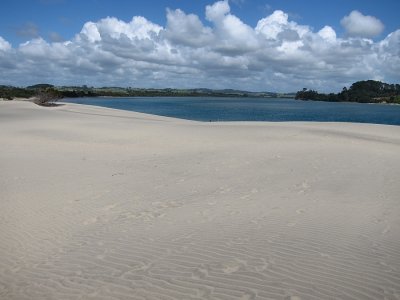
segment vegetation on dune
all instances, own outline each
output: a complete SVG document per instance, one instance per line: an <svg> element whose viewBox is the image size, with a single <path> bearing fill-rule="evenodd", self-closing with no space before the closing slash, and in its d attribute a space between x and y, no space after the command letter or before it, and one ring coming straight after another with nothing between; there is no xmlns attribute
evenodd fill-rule
<svg viewBox="0 0 400 300"><path fill-rule="evenodd" d="M333 102L348 102L371 103L395 103L400 104L400 84L389 84L378 81L370 80L366 81L359 81L352 84L348 90L345 86L342 91L336 94L332 93L328 94L318 93L317 91L304 88L303 90L296 93L295 99L304 100L330 101Z"/></svg>
<svg viewBox="0 0 400 300"><path fill-rule="evenodd" d="M42 106L56 106L55 102L63 97L62 93L52 87L49 87L45 88L39 88L35 96L34 103L39 105Z"/></svg>
<svg viewBox="0 0 400 300"><path fill-rule="evenodd" d="M9 86L0 86L0 98L11 100L15 98L32 98L33 102L39 105L44 106L54 106L54 102L64 97L62 93L56 88L52 85L46 84L36 84L38 85L29 86L25 88Z"/></svg>

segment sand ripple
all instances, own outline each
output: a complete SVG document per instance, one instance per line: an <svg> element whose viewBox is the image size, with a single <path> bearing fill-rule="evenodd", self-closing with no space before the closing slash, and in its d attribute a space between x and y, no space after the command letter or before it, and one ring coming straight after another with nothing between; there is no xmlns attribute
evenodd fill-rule
<svg viewBox="0 0 400 300"><path fill-rule="evenodd" d="M400 224L399 219L400 127L344 124L295 124L243 123L205 124L110 110L69 105L50 111L30 104L0 104L0 137L3 142L0 157L0 299L292 299L400 299ZM1 118L7 112L13 113L21 119ZM24 116L30 116L29 129L24 122Z"/></svg>

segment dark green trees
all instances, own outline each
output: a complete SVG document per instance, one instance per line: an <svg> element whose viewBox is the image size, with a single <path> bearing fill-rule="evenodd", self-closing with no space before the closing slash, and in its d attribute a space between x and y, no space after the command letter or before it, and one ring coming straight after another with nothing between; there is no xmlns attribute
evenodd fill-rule
<svg viewBox="0 0 400 300"><path fill-rule="evenodd" d="M296 93L296 99L305 100L335 101L348 102L375 103L380 103L384 102L391 103L400 103L400 84L389 84L378 81L370 80L365 81L354 82L348 90L345 86L339 94L321 94L315 91L304 89Z"/></svg>

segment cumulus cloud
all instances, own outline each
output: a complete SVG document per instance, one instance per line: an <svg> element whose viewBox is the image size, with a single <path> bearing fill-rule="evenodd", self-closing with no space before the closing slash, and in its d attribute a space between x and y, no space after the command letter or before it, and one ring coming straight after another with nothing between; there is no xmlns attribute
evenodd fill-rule
<svg viewBox="0 0 400 300"><path fill-rule="evenodd" d="M173 43L188 46L197 47L206 46L210 44L214 41L214 37L211 28L205 27L198 16L193 14L185 14L181 9L173 10L167 9L167 24L165 32L165 37Z"/></svg>
<svg viewBox="0 0 400 300"><path fill-rule="evenodd" d="M156 36L162 30L161 26L152 23L143 17L139 16L136 16L128 23L113 17L109 17L102 19L96 23L92 22L88 22L84 24L83 28L78 36L78 39L82 37L93 43L101 41L103 39L110 39L119 40L125 38L132 40L138 39L139 40L149 39L153 36Z"/></svg>
<svg viewBox="0 0 400 300"><path fill-rule="evenodd" d="M296 32L300 38L306 34L310 32L310 28L307 26L303 26L299 25L295 22L287 20L289 18L288 14L280 10L276 10L269 16L258 21L255 31L263 35L268 39L272 39L273 40L277 39L278 35L285 31L289 31Z"/></svg>
<svg viewBox="0 0 400 300"><path fill-rule="evenodd" d="M326 91L338 90L354 81L368 78L395 81L400 80L400 30L393 32L381 41L375 41L358 36L338 37L334 29L328 25L316 30L291 20L287 13L278 10L260 20L254 28L250 26L231 13L228 1L219 1L205 8L205 16L209 23L204 24L198 15L184 13L181 9L167 10L167 21L164 27L141 16L135 16L127 22L111 17L85 23L73 39L64 42L56 37L49 42L38 36L14 48L0 36L0 72L6 75L1 84L25 85L40 82L59 84L112 85L150 87L189 87L238 88L252 90L294 91L306 86Z"/></svg>
<svg viewBox="0 0 400 300"><path fill-rule="evenodd" d="M319 32L318 30L318 35L319 35L325 40L332 43L336 41L336 33L332 27L328 26L324 26Z"/></svg>
<svg viewBox="0 0 400 300"><path fill-rule="evenodd" d="M215 45L214 49L219 52L227 54L236 55L242 54L257 48L258 41L255 36L254 30L249 26L245 24L238 18L230 13L230 8L227 0L223 1L220 1L206 7L206 18L214 24Z"/></svg>
<svg viewBox="0 0 400 300"><path fill-rule="evenodd" d="M6 51L11 49L11 44L4 39L0 36L0 51Z"/></svg>
<svg viewBox="0 0 400 300"><path fill-rule="evenodd" d="M97 26L95 23L91 22L86 22L88 23L85 23L82 29L78 38L77 39L79 43L80 39L81 38L85 39L88 41L92 43L96 42L97 41L101 41L101 37Z"/></svg>
<svg viewBox="0 0 400 300"><path fill-rule="evenodd" d="M230 8L229 4L227 0L223 0L225 1L219 1L215 3L212 5L207 5L206 8L206 16L207 20L214 22L215 22L224 18L224 16L230 12Z"/></svg>
<svg viewBox="0 0 400 300"><path fill-rule="evenodd" d="M360 12L354 9L349 15L344 17L341 21L341 24L345 29L349 36L353 36L371 38L379 35L384 30L384 26L382 22L378 19L372 16L364 15Z"/></svg>

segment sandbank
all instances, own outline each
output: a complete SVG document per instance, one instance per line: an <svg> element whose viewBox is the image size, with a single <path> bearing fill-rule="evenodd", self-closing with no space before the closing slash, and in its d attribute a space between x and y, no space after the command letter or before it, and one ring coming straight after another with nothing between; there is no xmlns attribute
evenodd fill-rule
<svg viewBox="0 0 400 300"><path fill-rule="evenodd" d="M109 109L72 104L48 108L40 107L29 102L3 101L0 107L0 299L377 299L400 299L400 127L370 124L289 122L285 123L249 122L204 123Z"/></svg>

